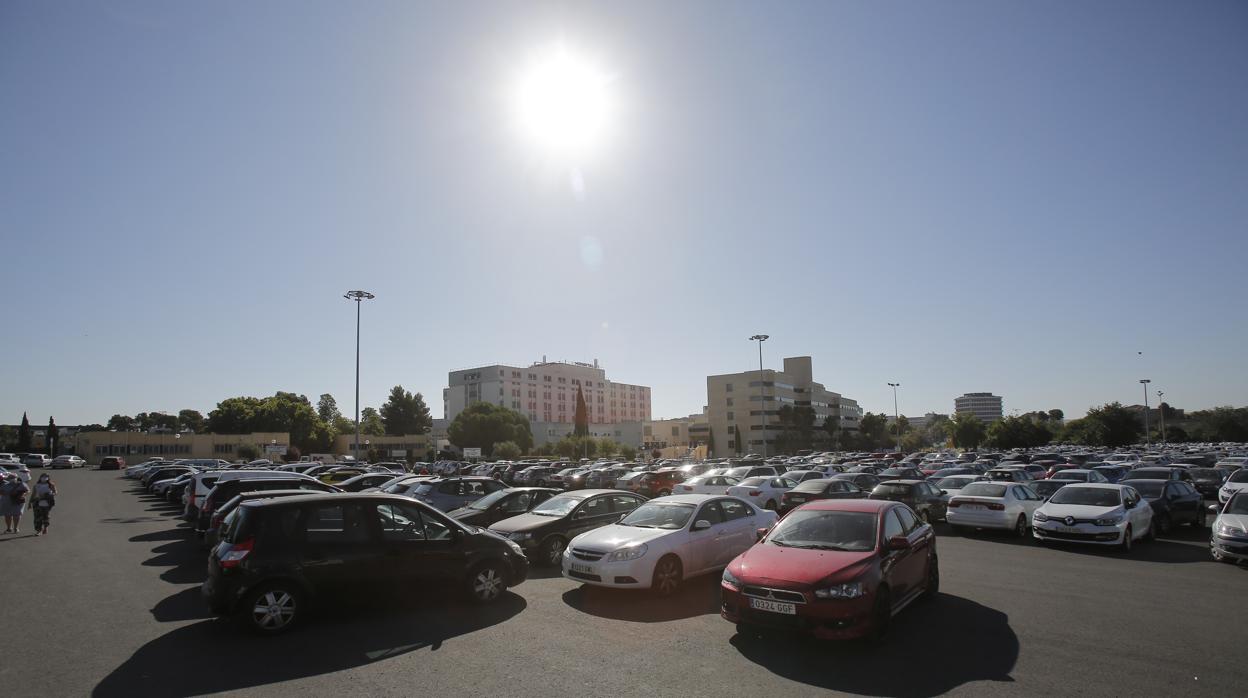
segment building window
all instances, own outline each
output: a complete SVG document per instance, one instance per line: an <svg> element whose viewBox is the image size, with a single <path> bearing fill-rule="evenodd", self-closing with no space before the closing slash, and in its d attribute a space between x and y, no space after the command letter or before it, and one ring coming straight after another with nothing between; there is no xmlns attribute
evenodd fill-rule
<svg viewBox="0 0 1248 698"><path fill-rule="evenodd" d="M726 401L726 406L729 407L733 407L734 405L734 399L732 398L727 398Z"/></svg>
<svg viewBox="0 0 1248 698"><path fill-rule="evenodd" d="M733 392L733 384L728 382L725 386L726 393L727 392Z"/></svg>
<svg viewBox="0 0 1248 698"><path fill-rule="evenodd" d="M730 411L728 412L727 413L727 419L732 421L735 417L734 412Z"/></svg>

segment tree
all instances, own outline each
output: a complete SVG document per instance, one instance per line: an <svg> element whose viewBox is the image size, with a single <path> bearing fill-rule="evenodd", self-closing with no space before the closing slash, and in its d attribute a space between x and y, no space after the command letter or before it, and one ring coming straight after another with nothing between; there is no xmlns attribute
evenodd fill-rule
<svg viewBox="0 0 1248 698"><path fill-rule="evenodd" d="M588 414L582 390L578 385L574 416L574 434L583 437L588 435Z"/></svg>
<svg viewBox="0 0 1248 698"><path fill-rule="evenodd" d="M627 445L620 445L619 452L623 461L634 461L637 456L637 449Z"/></svg>
<svg viewBox="0 0 1248 698"><path fill-rule="evenodd" d="M360 433L364 435L377 436L384 435L386 431L384 423L380 414L376 408L366 407L361 410L360 423Z"/></svg>
<svg viewBox="0 0 1248 698"><path fill-rule="evenodd" d="M448 435L450 442L461 448L471 447L482 448L484 455L491 455L494 444L506 441L513 441L521 448L522 452L532 448L533 440L528 419L522 414L503 407L483 402L478 402L471 405L457 415L448 428Z"/></svg>
<svg viewBox="0 0 1248 698"><path fill-rule="evenodd" d="M950 426L952 438L956 447L964 449L976 449L982 442L985 436L985 426L974 413L964 412L955 414L951 420Z"/></svg>
<svg viewBox="0 0 1248 698"><path fill-rule="evenodd" d="M708 428L708 440L706 445L707 447L707 458L713 457L714 445L714 435L713 428Z"/></svg>
<svg viewBox="0 0 1248 698"><path fill-rule="evenodd" d="M887 428L887 417L881 413L865 412L859 423L859 433L858 438L863 448L872 450L884 447L891 441Z"/></svg>
<svg viewBox="0 0 1248 698"><path fill-rule="evenodd" d="M523 454L520 448L514 441L505 441L494 444L493 457L502 460L515 460Z"/></svg>
<svg viewBox="0 0 1248 698"><path fill-rule="evenodd" d="M1053 435L1045 423L1051 418L1047 412L1039 412L1036 417L1020 416L1007 417L995 421L986 428L987 444L995 448L1005 449L1022 448L1033 448L1049 443ZM1043 420L1038 415L1044 415Z"/></svg>
<svg viewBox="0 0 1248 698"><path fill-rule="evenodd" d="M337 435L354 435L354 421L344 416L338 415L330 426L333 432Z"/></svg>
<svg viewBox="0 0 1248 698"><path fill-rule="evenodd" d="M739 425L733 425L732 429L735 437L735 451L738 456L742 455L744 447L743 442L744 442Z"/></svg>
<svg viewBox="0 0 1248 698"><path fill-rule="evenodd" d="M17 446L17 450L21 452L27 452L31 450L32 442L32 433L27 415L24 411L23 417L18 430Z"/></svg>
<svg viewBox="0 0 1248 698"><path fill-rule="evenodd" d="M319 418L326 423L332 424L342 416L337 406L335 398L330 394L326 393L321 395L318 400L317 407L317 413Z"/></svg>
<svg viewBox="0 0 1248 698"><path fill-rule="evenodd" d="M1064 418L1064 414L1063 410L1056 408L1050 409L1047 413L1052 421L1061 422Z"/></svg>
<svg viewBox="0 0 1248 698"><path fill-rule="evenodd" d="M191 409L184 409L178 412L177 417L180 429L184 431L190 431L194 433L203 433L206 421L204 417L199 411Z"/></svg>
<svg viewBox="0 0 1248 698"><path fill-rule="evenodd" d="M289 463L298 462L302 456L301 450L297 446L289 445L283 457L284 460Z"/></svg>
<svg viewBox="0 0 1248 698"><path fill-rule="evenodd" d="M260 456L260 451L255 445L249 444L246 444L239 446L236 452L239 459L250 461L258 459Z"/></svg>
<svg viewBox="0 0 1248 698"><path fill-rule="evenodd" d="M130 431L135 428L134 421L131 417L119 414L115 414L108 420L107 429L112 431L123 432Z"/></svg>
<svg viewBox="0 0 1248 698"><path fill-rule="evenodd" d="M55 457L59 448L59 429L50 415L45 440L45 445L49 455Z"/></svg>
<svg viewBox="0 0 1248 698"><path fill-rule="evenodd" d="M381 408L380 415L384 425L385 433L390 435L421 434L427 433L431 427L431 420L429 410L420 394L413 394L396 385L391 391L387 400Z"/></svg>
<svg viewBox="0 0 1248 698"><path fill-rule="evenodd" d="M1190 431L1193 439L1199 441L1224 442L1228 441L1237 442L1248 441L1248 408L1235 408L1225 406L1207 410L1200 410L1187 414L1192 424Z"/></svg>
<svg viewBox="0 0 1248 698"><path fill-rule="evenodd" d="M1089 434L1095 438L1096 442L1087 444L1115 448L1137 442L1142 431L1142 425L1136 412L1125 407L1118 402L1114 402L1089 410L1083 421L1089 425Z"/></svg>
<svg viewBox="0 0 1248 698"><path fill-rule="evenodd" d="M834 415L827 416L822 425L822 429L827 435L833 446L833 450L839 450L840 445L841 431L840 418Z"/></svg>
<svg viewBox="0 0 1248 698"><path fill-rule="evenodd" d="M209 432L217 434L242 434L254 431L253 426L257 419L257 413L262 405L260 399L253 397L234 397L219 401L216 409L209 412L207 419L207 428Z"/></svg>

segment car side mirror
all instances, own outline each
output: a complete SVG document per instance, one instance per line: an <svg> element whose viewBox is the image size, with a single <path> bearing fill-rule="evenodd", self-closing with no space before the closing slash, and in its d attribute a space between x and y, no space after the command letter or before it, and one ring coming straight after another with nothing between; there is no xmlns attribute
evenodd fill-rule
<svg viewBox="0 0 1248 698"><path fill-rule="evenodd" d="M911 542L904 536L894 536L888 540L887 547L889 551L903 551L911 549Z"/></svg>
<svg viewBox="0 0 1248 698"><path fill-rule="evenodd" d="M1208 511L1212 513L1216 514L1220 513L1220 508L1216 505L1211 505L1208 507Z"/></svg>
<svg viewBox="0 0 1248 698"><path fill-rule="evenodd" d="M708 529L711 527L711 523L707 520L697 520L694 524L692 528L693 531L700 531Z"/></svg>
<svg viewBox="0 0 1248 698"><path fill-rule="evenodd" d="M770 530L764 527L756 529L756 540L760 541L766 536L769 531Z"/></svg>
<svg viewBox="0 0 1248 698"><path fill-rule="evenodd" d="M573 516L573 520L577 520L586 518L586 513L583 511L577 511Z"/></svg>

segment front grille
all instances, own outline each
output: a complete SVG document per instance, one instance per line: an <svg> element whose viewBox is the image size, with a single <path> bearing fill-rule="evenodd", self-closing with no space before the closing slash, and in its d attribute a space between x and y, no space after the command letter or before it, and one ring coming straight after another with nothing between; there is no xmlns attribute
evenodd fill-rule
<svg viewBox="0 0 1248 698"><path fill-rule="evenodd" d="M578 559L586 561L598 561L604 557L605 553L591 550L576 548L572 548L571 551L572 556Z"/></svg>
<svg viewBox="0 0 1248 698"><path fill-rule="evenodd" d="M752 596L763 599L796 603L806 603L806 598L802 593L793 591L767 588L756 586L746 586L742 588L742 593L747 596Z"/></svg>
<svg viewBox="0 0 1248 698"><path fill-rule="evenodd" d="M1062 540L1082 541L1113 540L1117 539L1118 533L1069 533L1044 529L1040 529L1045 538L1052 538Z"/></svg>
<svg viewBox="0 0 1248 698"><path fill-rule="evenodd" d="M569 571L568 576L585 581L597 582L601 582L601 578L599 575L587 574L574 571Z"/></svg>

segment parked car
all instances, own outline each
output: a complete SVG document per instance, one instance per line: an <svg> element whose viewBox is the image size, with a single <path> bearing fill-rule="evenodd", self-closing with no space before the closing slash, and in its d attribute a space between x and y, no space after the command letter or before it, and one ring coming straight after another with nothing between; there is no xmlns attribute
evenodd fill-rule
<svg viewBox="0 0 1248 698"><path fill-rule="evenodd" d="M986 481L969 484L949 500L946 520L955 531L964 531L968 529L995 529L1010 530L1020 538L1026 538L1029 534L1032 516L1035 510L1040 507L1044 499L1027 485L1015 483Z"/></svg>
<svg viewBox="0 0 1248 698"><path fill-rule="evenodd" d="M1182 480L1191 482L1193 478L1189 471L1185 467L1167 466L1151 466L1136 468L1126 473L1118 482L1128 485L1130 481L1148 479L1148 480L1163 479Z"/></svg>
<svg viewBox="0 0 1248 698"><path fill-rule="evenodd" d="M215 510L203 535L204 546L210 550L220 542L219 537L224 520L244 501L292 496L306 496L320 493L316 491L304 489L279 489L275 490L261 490L240 492Z"/></svg>
<svg viewBox="0 0 1248 698"><path fill-rule="evenodd" d="M831 476L830 479L836 479L848 481L853 483L860 489L866 492L870 492L878 485L880 481L879 477L871 473L862 472L858 473L847 472Z"/></svg>
<svg viewBox="0 0 1248 698"><path fill-rule="evenodd" d="M186 521L195 523L199 519L204 500L218 482L224 479L275 478L288 478L292 480L305 480L312 479L305 475L276 471L211 469L195 473L186 487L183 497L184 506L182 518Z"/></svg>
<svg viewBox="0 0 1248 698"><path fill-rule="evenodd" d="M1152 507L1155 530L1159 534L1168 534L1175 524L1186 523L1198 528L1204 528L1206 511L1202 496L1193 486L1186 482L1169 480L1131 480L1130 484L1148 503Z"/></svg>
<svg viewBox="0 0 1248 698"><path fill-rule="evenodd" d="M738 498L701 494L684 494L653 499L636 508L620 521L582 534L572 539L562 557L561 568L563 576L571 580L597 586L648 589L661 596L672 595L684 580L721 569L758 540L758 529L771 527L777 519L776 513L760 509Z"/></svg>
<svg viewBox="0 0 1248 698"><path fill-rule="evenodd" d="M86 466L86 461L80 457L75 455L60 455L52 459L48 465L49 469L70 469L84 467Z"/></svg>
<svg viewBox="0 0 1248 698"><path fill-rule="evenodd" d="M936 538L930 525L923 523L908 506L889 500L820 500L803 506L786 515L761 541L731 562L721 577L721 616L737 625L738 632L749 632L755 626L801 631L822 639L883 638L894 614L922 595L934 596L940 588Z"/></svg>
<svg viewBox="0 0 1248 698"><path fill-rule="evenodd" d="M1248 488L1248 468L1242 468L1229 475L1218 494L1219 503L1225 503L1235 494Z"/></svg>
<svg viewBox="0 0 1248 698"><path fill-rule="evenodd" d="M1209 550L1214 560L1228 562L1248 562L1248 491L1240 490L1234 494L1221 506L1210 506L1210 510L1216 514L1213 524Z"/></svg>
<svg viewBox="0 0 1248 698"><path fill-rule="evenodd" d="M923 473L916 468L910 467L891 467L883 470L878 473L878 477L883 481L899 480L903 479L910 480L920 480L924 479Z"/></svg>
<svg viewBox="0 0 1248 698"><path fill-rule="evenodd" d="M1118 483L1128 471L1126 467L1119 465L1098 465L1090 468L1105 477L1107 482L1112 483Z"/></svg>
<svg viewBox="0 0 1248 698"><path fill-rule="evenodd" d="M988 479L993 481L1014 482L1033 482L1031 474L1021 468L999 467L990 469L984 474Z"/></svg>
<svg viewBox="0 0 1248 698"><path fill-rule="evenodd" d="M861 499L866 498L868 493L860 488L852 482L838 479L811 479L800 483L794 488L783 493L779 510L779 514L783 515L796 508L809 502L824 499Z"/></svg>
<svg viewBox="0 0 1248 698"><path fill-rule="evenodd" d="M457 477L427 479L416 483L406 495L430 505L442 511L448 511L465 506L482 497L507 487L504 483L489 477L471 476L459 476Z"/></svg>
<svg viewBox="0 0 1248 698"><path fill-rule="evenodd" d="M198 516L195 522L195 532L201 536L207 531L213 515L218 508L243 491L251 492L264 490L297 489L326 493L341 492L335 486L326 484L312 478L298 476L287 477L221 478L202 500Z"/></svg>
<svg viewBox="0 0 1248 698"><path fill-rule="evenodd" d="M357 475L341 481L335 484L338 488L346 492L357 492L372 488L377 488L397 479L396 474L389 472L369 472Z"/></svg>
<svg viewBox="0 0 1248 698"><path fill-rule="evenodd" d="M1192 468L1188 470L1192 478L1192 485L1207 499L1216 499L1219 491L1234 470L1229 468L1220 467L1212 468Z"/></svg>
<svg viewBox="0 0 1248 698"><path fill-rule="evenodd" d="M772 477L780 475L776 466L752 465L754 466L740 466L731 468L723 474L742 480L755 477Z"/></svg>
<svg viewBox="0 0 1248 698"><path fill-rule="evenodd" d="M1152 508L1143 502L1138 492L1128 485L1099 483L1087 484L1072 482L1056 492L1032 514L1033 535L1041 543L1056 541L1118 546L1123 552L1128 552L1136 541L1145 539L1152 535Z"/></svg>
<svg viewBox="0 0 1248 698"><path fill-rule="evenodd" d="M904 479L882 482L874 488L868 496L872 499L882 499L903 502L916 512L923 521L932 522L945 519L946 507L942 491L924 480Z"/></svg>
<svg viewBox="0 0 1248 698"><path fill-rule="evenodd" d="M1068 469L1059 472L1051 478L1072 482L1097 483L1107 483L1108 479L1101 473L1094 469Z"/></svg>
<svg viewBox="0 0 1248 698"><path fill-rule="evenodd" d="M661 497L669 495L684 479L684 474L677 470L663 470L645 473L640 477L630 480L628 484L628 490L649 497Z"/></svg>
<svg viewBox="0 0 1248 698"><path fill-rule="evenodd" d="M1071 483L1072 481L1057 479L1047 479L1038 481L1031 483L1027 483L1029 487L1044 500L1048 500L1057 490L1066 485Z"/></svg>
<svg viewBox="0 0 1248 698"><path fill-rule="evenodd" d="M643 497L631 492L598 489L567 492L551 498L533 508L530 512L498 521L490 526L490 530L506 537L520 545L528 559L548 565L559 565L568 541L583 533L617 521L647 500Z"/></svg>
<svg viewBox="0 0 1248 698"><path fill-rule="evenodd" d="M771 477L763 476L743 479L738 484L728 488L727 494L743 499L763 509L778 510L783 493L795 487L796 483L784 477Z"/></svg>
<svg viewBox="0 0 1248 698"><path fill-rule="evenodd" d="M675 491L679 494L706 494L725 495L730 487L737 485L741 481L724 475L705 475L692 478L676 486Z"/></svg>
<svg viewBox="0 0 1248 698"><path fill-rule="evenodd" d="M326 603L338 596L359 596L360 591L441 594L447 589L462 589L472 600L483 603L497 600L507 588L524 582L529 566L517 545L483 529L468 528L423 503L397 496L378 494L337 494L245 501L225 521L220 543L211 553L202 593L215 615L234 615L255 632L271 635L284 632L302 621L311 602Z"/></svg>
<svg viewBox="0 0 1248 698"><path fill-rule="evenodd" d="M783 474L783 477L799 484L809 480L814 480L827 479L828 475L819 470L812 470L802 469L800 470L791 470Z"/></svg>
<svg viewBox="0 0 1248 698"><path fill-rule="evenodd" d="M932 478L928 478L929 483L942 492L941 499L947 503L951 497L956 495L967 485L974 482L978 482L986 480L985 476L969 474L967 475L952 475L937 479Z"/></svg>
<svg viewBox="0 0 1248 698"><path fill-rule="evenodd" d="M51 464L52 458L44 454L27 454L21 462L29 468L44 468Z"/></svg>
<svg viewBox="0 0 1248 698"><path fill-rule="evenodd" d="M526 488L507 488L493 492L463 507L449 511L447 515L463 524L487 527L499 521L528 512L538 505L560 492L552 488Z"/></svg>

